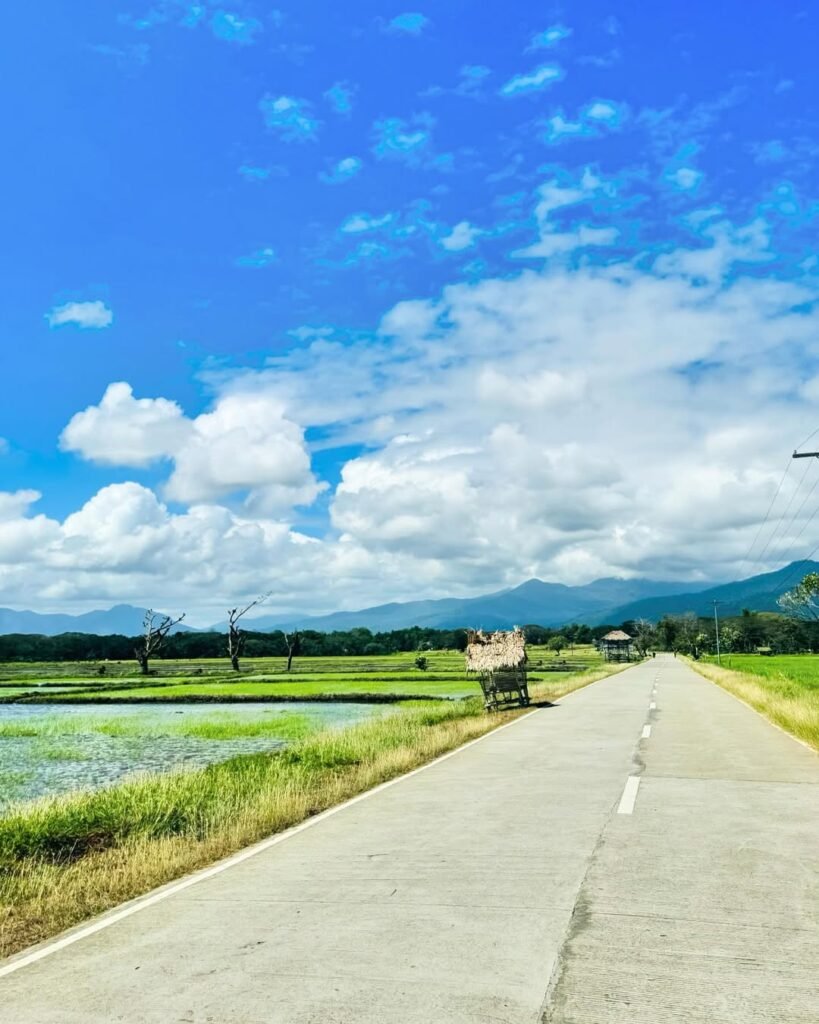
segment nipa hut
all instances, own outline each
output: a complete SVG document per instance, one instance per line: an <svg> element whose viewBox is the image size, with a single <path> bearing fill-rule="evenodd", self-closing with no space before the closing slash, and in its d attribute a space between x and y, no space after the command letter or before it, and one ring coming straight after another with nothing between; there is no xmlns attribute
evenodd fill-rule
<svg viewBox="0 0 819 1024"><path fill-rule="evenodd" d="M613 630L601 638L599 642L599 647L607 661L631 661L633 650L633 638L621 630Z"/></svg>
<svg viewBox="0 0 819 1024"><path fill-rule="evenodd" d="M517 704L523 706L529 705L527 677L527 659L524 633L518 627L511 631L498 631L488 634L470 629L465 654L467 673L475 675L480 683L487 709L493 710L502 705Z"/></svg>

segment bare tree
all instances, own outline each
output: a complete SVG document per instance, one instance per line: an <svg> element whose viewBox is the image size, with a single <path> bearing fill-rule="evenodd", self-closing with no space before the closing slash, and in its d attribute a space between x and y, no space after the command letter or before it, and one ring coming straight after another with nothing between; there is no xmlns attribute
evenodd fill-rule
<svg viewBox="0 0 819 1024"><path fill-rule="evenodd" d="M286 671L290 672L294 656L300 653L301 637L299 631L295 631L291 633L283 633L288 652Z"/></svg>
<svg viewBox="0 0 819 1024"><path fill-rule="evenodd" d="M641 657L646 657L649 647L656 642L656 632L652 623L644 618L640 618L635 621L634 628L634 641L638 652Z"/></svg>
<svg viewBox="0 0 819 1024"><path fill-rule="evenodd" d="M143 675L147 675L149 670L149 659L159 651L171 629L185 618L185 612L175 619L167 615L161 616L150 608L145 614L143 621L143 634L139 644L135 649L135 655Z"/></svg>
<svg viewBox="0 0 819 1024"><path fill-rule="evenodd" d="M254 607L264 602L270 595L270 591L258 597L243 608L228 609L228 623L229 627L228 638L228 652L232 667L236 671L240 670L239 658L243 650L245 638L244 631L239 628L238 623L243 616Z"/></svg>
<svg viewBox="0 0 819 1024"><path fill-rule="evenodd" d="M794 587L780 596L777 601L778 605L787 616L806 621L814 621L819 619L819 573L809 573Z"/></svg>

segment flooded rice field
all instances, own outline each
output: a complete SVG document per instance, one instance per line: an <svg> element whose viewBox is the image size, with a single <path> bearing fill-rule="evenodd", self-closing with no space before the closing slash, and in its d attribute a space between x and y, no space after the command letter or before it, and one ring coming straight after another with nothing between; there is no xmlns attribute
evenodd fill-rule
<svg viewBox="0 0 819 1024"><path fill-rule="evenodd" d="M383 705L303 702L283 705L256 702L230 706L201 704L86 706L0 704L0 810L17 801L109 785L134 774L204 766L236 755L274 750L323 728L344 727L388 711Z"/></svg>

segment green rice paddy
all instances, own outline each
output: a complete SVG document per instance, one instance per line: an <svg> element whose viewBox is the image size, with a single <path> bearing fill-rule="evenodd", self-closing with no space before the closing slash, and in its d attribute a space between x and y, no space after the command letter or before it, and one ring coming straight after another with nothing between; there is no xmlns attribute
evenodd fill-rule
<svg viewBox="0 0 819 1024"><path fill-rule="evenodd" d="M0 702L106 702L211 700L346 699L356 696L458 699L479 693L477 683L465 675L463 654L455 651L422 652L428 664L425 671L415 665L415 653L380 656L316 657L296 658L289 673L284 658L246 659L238 673L231 670L226 660L175 661L158 659L152 663L152 676L142 677L133 661L78 664L20 663L0 665ZM557 657L551 652L537 647L529 649L531 681L556 679L582 669L598 667L601 659L592 647L578 647Z"/></svg>

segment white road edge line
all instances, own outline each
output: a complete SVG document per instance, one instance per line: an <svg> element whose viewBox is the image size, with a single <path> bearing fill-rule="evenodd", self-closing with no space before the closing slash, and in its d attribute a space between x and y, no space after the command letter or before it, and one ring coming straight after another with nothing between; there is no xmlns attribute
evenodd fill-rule
<svg viewBox="0 0 819 1024"><path fill-rule="evenodd" d="M644 725L643 727L642 734L641 738L646 739L650 737L651 731L651 725Z"/></svg>
<svg viewBox="0 0 819 1024"><path fill-rule="evenodd" d="M0 978L7 976L101 931L138 912L155 905L174 895L253 857L344 810L430 768L460 753L466 749L528 718L539 709L534 709L526 714L462 745L421 766L328 809L285 831L244 849L220 862L147 895L139 897L88 925L71 932L28 953L22 953L0 968Z"/></svg>
<svg viewBox="0 0 819 1024"><path fill-rule="evenodd" d="M622 796L617 809L617 814L632 814L634 809L637 795L641 780L639 776L629 776L626 781Z"/></svg>

